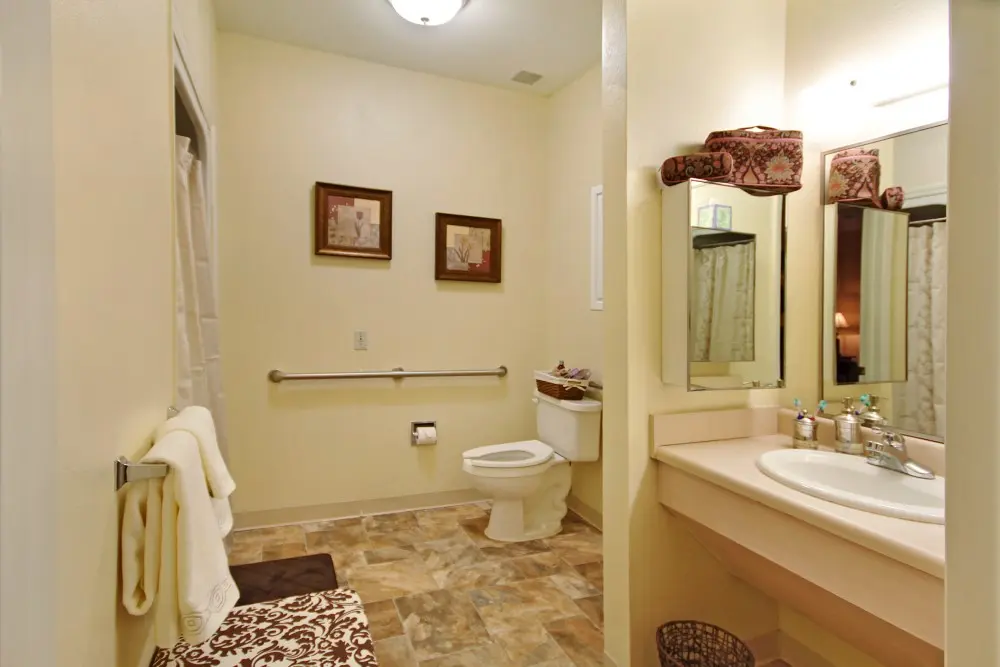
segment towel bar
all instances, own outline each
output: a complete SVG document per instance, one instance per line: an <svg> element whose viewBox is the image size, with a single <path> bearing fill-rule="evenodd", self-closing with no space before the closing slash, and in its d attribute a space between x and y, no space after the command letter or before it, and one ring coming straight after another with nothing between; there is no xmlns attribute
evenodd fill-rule
<svg viewBox="0 0 1000 667"><path fill-rule="evenodd" d="M123 456L119 456L114 462L115 491L120 490L126 483L147 479L166 477L169 467L165 464L151 464L133 463ZM180 409L170 405L167 409L167 419L173 418L180 414Z"/></svg>
<svg viewBox="0 0 1000 667"><path fill-rule="evenodd" d="M398 367L388 371L369 371L326 373L288 373L278 370L271 370L267 377L272 383L280 383L287 380L316 380L382 378L400 379L407 378L456 377L478 377L489 376L504 377L509 372L505 365L492 369L450 370L418 371L407 371L402 368Z"/></svg>
<svg viewBox="0 0 1000 667"><path fill-rule="evenodd" d="M165 477L168 472L168 466L165 464L155 464L133 463L123 456L119 456L114 463L115 485L115 491L120 490L125 484L141 480Z"/></svg>

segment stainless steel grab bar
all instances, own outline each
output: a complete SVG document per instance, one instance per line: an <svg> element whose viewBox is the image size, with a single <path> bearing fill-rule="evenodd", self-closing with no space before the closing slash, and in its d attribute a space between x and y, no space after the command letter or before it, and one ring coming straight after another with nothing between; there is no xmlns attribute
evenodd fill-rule
<svg viewBox="0 0 1000 667"><path fill-rule="evenodd" d="M482 377L486 376L505 377L508 372L507 366L500 366L494 369L411 371L407 371L400 367L387 371L368 371L325 373L288 373L278 370L271 370L267 377L272 383L279 383L290 380L325 380L387 378L394 379L417 378L452 377Z"/></svg>

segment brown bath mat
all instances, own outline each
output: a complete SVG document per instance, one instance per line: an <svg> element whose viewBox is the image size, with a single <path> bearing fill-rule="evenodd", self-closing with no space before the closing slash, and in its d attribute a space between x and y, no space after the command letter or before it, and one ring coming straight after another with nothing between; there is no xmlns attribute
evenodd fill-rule
<svg viewBox="0 0 1000 667"><path fill-rule="evenodd" d="M231 574L241 593L236 606L242 606L324 591L337 589L337 581L331 555L325 553L313 555L234 566L230 568Z"/></svg>

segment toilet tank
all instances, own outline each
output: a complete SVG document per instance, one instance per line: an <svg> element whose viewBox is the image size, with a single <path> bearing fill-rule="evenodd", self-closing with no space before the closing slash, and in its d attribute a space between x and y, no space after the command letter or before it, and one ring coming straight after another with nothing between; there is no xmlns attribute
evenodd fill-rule
<svg viewBox="0 0 1000 667"><path fill-rule="evenodd" d="M539 440L546 444L569 461L597 461L600 456L601 417L602 405L600 401L589 399L574 401L558 400L535 391L535 398L537 405L537 428Z"/></svg>

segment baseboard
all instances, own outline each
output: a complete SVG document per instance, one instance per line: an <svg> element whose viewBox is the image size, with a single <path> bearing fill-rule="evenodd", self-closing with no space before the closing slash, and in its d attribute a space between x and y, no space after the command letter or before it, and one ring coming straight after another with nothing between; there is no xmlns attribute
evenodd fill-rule
<svg viewBox="0 0 1000 667"><path fill-rule="evenodd" d="M773 661L781 658L781 646L782 634L779 629L766 634L747 640L746 643L755 656L758 665L767 665Z"/></svg>
<svg viewBox="0 0 1000 667"><path fill-rule="evenodd" d="M603 514L599 512L583 502L577 497L570 495L567 499L567 507L582 518L585 521L599 530L603 530Z"/></svg>
<svg viewBox="0 0 1000 667"><path fill-rule="evenodd" d="M238 530L360 516L364 515L388 513L461 504L486 500L487 496L471 489L467 489L360 501L353 501L321 505L236 513L234 517L234 529Z"/></svg>
<svg viewBox="0 0 1000 667"><path fill-rule="evenodd" d="M835 667L835 665L809 648L805 645L786 633L780 632L780 658L794 667Z"/></svg>

